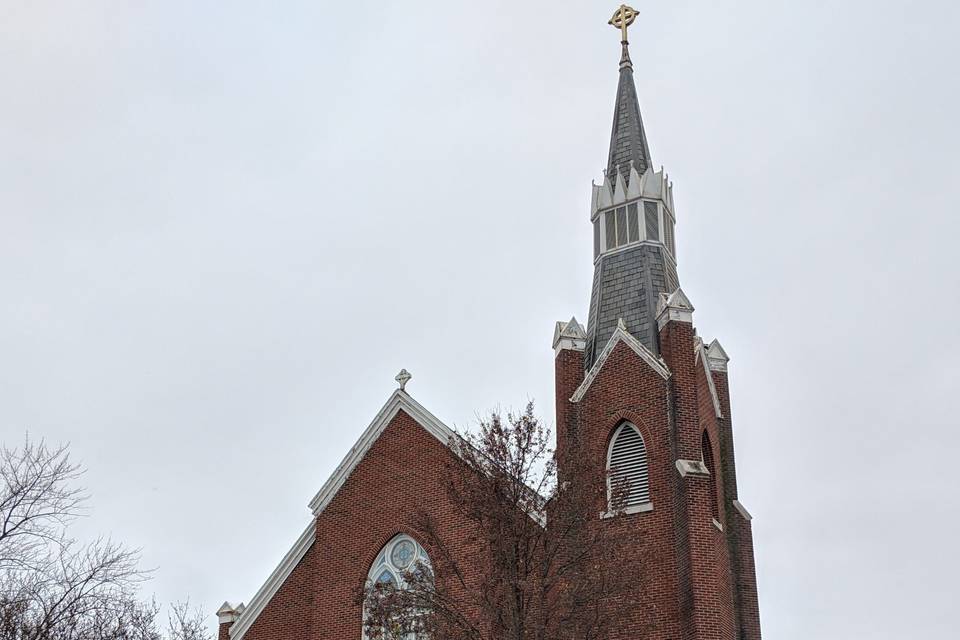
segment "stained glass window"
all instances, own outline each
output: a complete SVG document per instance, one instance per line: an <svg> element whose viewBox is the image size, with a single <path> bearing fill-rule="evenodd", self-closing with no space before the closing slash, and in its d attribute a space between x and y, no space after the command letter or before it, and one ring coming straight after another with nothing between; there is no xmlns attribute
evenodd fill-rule
<svg viewBox="0 0 960 640"><path fill-rule="evenodd" d="M401 569L406 569L413 561L417 554L415 544L412 540L403 539L394 544L391 554L391 558L393 565Z"/></svg>
<svg viewBox="0 0 960 640"><path fill-rule="evenodd" d="M423 575L432 576L429 558L423 547L412 538L401 533L389 541L379 553L368 574L368 584L391 585L396 588L402 589L406 587L407 578L413 575ZM415 633L403 634L410 640L415 640L419 636Z"/></svg>

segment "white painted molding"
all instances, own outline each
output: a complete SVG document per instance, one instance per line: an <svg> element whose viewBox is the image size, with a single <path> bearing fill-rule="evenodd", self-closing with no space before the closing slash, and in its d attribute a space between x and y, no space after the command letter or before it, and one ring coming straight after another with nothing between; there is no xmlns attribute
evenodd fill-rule
<svg viewBox="0 0 960 640"><path fill-rule="evenodd" d="M667 365L628 332L618 326L610 338L591 369L571 398L571 402L576 403L580 402L601 370L617 344L622 341L628 346L659 375L666 381L671 375Z"/></svg>
<svg viewBox="0 0 960 640"><path fill-rule="evenodd" d="M598 209L603 209L611 207L613 205L612 192L612 186L611 186L608 178L605 176L599 192L597 205Z"/></svg>
<svg viewBox="0 0 960 640"><path fill-rule="evenodd" d="M625 202L627 198L624 182L624 177L621 175L619 167L617 167L617 172L613 198L613 204L620 204Z"/></svg>
<svg viewBox="0 0 960 640"><path fill-rule="evenodd" d="M629 173L629 186L621 185L622 177L618 169L617 177L612 184L604 171L604 180L599 185L592 181L592 187L590 217L594 221L599 211L629 201L641 198L661 201L674 220L676 219L673 191L673 185L662 166L659 172L650 167L641 176L631 162Z"/></svg>
<svg viewBox="0 0 960 640"><path fill-rule="evenodd" d="M309 506L314 516L300 537L250 602L249 606L239 614L230 631L231 640L240 640L314 543L316 519L330 503L373 444L401 409L422 427L446 446L450 447L455 437L454 432L404 391L396 389L329 479L310 502ZM545 513L531 508L530 517L543 526L545 525Z"/></svg>
<svg viewBox="0 0 960 640"><path fill-rule="evenodd" d="M704 369L705 376L711 397L715 412L715 416L720 420L723 416L717 390L712 376L711 369L708 362L708 352L700 341L698 355Z"/></svg>
<svg viewBox="0 0 960 640"><path fill-rule="evenodd" d="M652 502L647 502L638 505L634 505L626 507L619 513L615 513L607 511L600 514L600 519L607 519L615 517L619 515L627 515L641 513L651 512L654 510L654 506Z"/></svg>
<svg viewBox="0 0 960 640"><path fill-rule="evenodd" d="M686 478L687 476L704 477L710 476L710 473L705 464L699 460L685 460L681 459L676 461L676 466L682 478Z"/></svg>
<svg viewBox="0 0 960 640"><path fill-rule="evenodd" d="M630 176L629 185L627 191L627 199L632 200L640 198L642 194L641 178L637 171L637 170L632 161L630 162Z"/></svg>
<svg viewBox="0 0 960 640"><path fill-rule="evenodd" d="M311 519L310 523L270 576L266 582L257 592L249 604L238 616L235 623L230 628L229 632L231 640L240 640L292 572L296 566L313 544L315 539L315 520Z"/></svg>
<svg viewBox="0 0 960 640"><path fill-rule="evenodd" d="M747 520L748 522L752 521L753 517L742 504L738 499L733 500L733 505L743 518Z"/></svg>
<svg viewBox="0 0 960 640"><path fill-rule="evenodd" d="M595 182L591 181L591 187L592 185L591 194L591 201L590 218L593 222L595 215L599 209L599 205L600 193L601 186L595 184Z"/></svg>
<svg viewBox="0 0 960 640"><path fill-rule="evenodd" d="M642 245L657 247L664 250L662 255L676 268L677 264L674 257L659 240L644 240L625 244L609 250L602 251L594 260L594 266L602 259L630 250ZM645 237L645 231L641 233L641 237Z"/></svg>
<svg viewBox="0 0 960 640"><path fill-rule="evenodd" d="M586 344L586 333L584 329L573 316L569 322L557 322L555 328L553 340L553 347L557 356L563 350L569 350L584 351Z"/></svg>
<svg viewBox="0 0 960 640"><path fill-rule="evenodd" d="M720 532L724 532L724 528L722 524L715 518L711 518L712 522L712 523Z"/></svg>
<svg viewBox="0 0 960 640"><path fill-rule="evenodd" d="M677 288L674 292L668 295L665 293L661 293L658 300L657 309L657 316L658 330L661 330L668 322L675 321L688 323L692 323L693 319L692 315L695 309L681 288Z"/></svg>
<svg viewBox="0 0 960 640"><path fill-rule="evenodd" d="M229 602L224 602L215 614L218 616L218 624L229 624L235 622L238 618L240 614L244 611L245 607L243 603L236 605Z"/></svg>
<svg viewBox="0 0 960 640"><path fill-rule="evenodd" d="M402 409L430 433L446 446L450 446L451 441L455 433L404 391L398 389L393 393L380 411L339 465L332 475L309 503L309 507L315 516L319 515L330 502L345 482L354 469L393 418Z"/></svg>
<svg viewBox="0 0 960 640"><path fill-rule="evenodd" d="M725 372L727 371L730 358L717 339L714 339L706 350L709 366L712 371Z"/></svg>

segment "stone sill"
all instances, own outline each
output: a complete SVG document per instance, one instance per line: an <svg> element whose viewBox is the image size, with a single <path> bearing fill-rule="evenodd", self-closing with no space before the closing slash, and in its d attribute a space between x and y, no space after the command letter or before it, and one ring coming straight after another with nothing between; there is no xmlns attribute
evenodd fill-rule
<svg viewBox="0 0 960 640"><path fill-rule="evenodd" d="M601 519L608 519L618 515L628 515L640 513L651 512L655 509L652 502L648 502L643 504L627 507L620 514L616 514L609 512L603 512L599 515Z"/></svg>

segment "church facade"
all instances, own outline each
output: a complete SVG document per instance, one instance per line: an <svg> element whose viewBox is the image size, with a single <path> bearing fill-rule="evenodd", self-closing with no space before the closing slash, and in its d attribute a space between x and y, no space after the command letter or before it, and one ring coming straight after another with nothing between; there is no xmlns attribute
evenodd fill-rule
<svg viewBox="0 0 960 640"><path fill-rule="evenodd" d="M611 22L623 30L622 49L607 167L602 184L593 186L590 215L593 232L594 276L586 326L574 319L557 323L554 331L557 451L574 441L631 486L626 508L615 516L592 514L600 526L610 526L639 544L622 570L641 576L643 593L650 606L622 613L615 624L617 638L759 640L761 636L750 515L738 499L726 352L717 340L703 341L693 326L694 307L679 285L675 240L676 213L671 184L664 172L654 170L640 111L626 35L633 11L623 6ZM404 390L406 378L402 382L309 505L313 516L286 556L246 606L224 603L219 612L219 640L361 640L363 611L355 595L369 581L397 579L405 568L428 555L410 525L412 515L424 508L445 528L448 539L467 538L469 527L443 489L443 470L452 453L449 446L453 432Z"/></svg>

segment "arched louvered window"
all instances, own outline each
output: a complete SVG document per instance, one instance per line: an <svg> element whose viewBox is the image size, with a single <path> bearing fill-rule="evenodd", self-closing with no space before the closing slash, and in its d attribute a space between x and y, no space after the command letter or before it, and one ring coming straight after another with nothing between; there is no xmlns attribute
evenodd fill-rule
<svg viewBox="0 0 960 640"><path fill-rule="evenodd" d="M711 510L713 518L719 520L719 503L717 486L719 481L719 475L715 469L714 456L711 441L708 432L704 430L701 441L702 455L702 460L710 475L710 488Z"/></svg>
<svg viewBox="0 0 960 640"><path fill-rule="evenodd" d="M626 492L626 497L622 506L626 512L642 511L650 502L649 478L647 453L644 441L637 427L626 421L616 429L610 443L608 454L608 493L611 497L614 489L623 486Z"/></svg>

